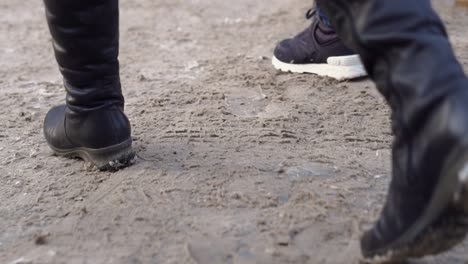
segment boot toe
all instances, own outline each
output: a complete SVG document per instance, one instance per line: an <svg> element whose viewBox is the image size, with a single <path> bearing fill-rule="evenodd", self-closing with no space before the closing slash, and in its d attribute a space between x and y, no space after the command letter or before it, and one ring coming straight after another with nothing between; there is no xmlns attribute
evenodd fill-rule
<svg viewBox="0 0 468 264"><path fill-rule="evenodd" d="M297 49L294 44L294 40L292 39L287 39L282 41L276 46L274 51L274 55L279 61L290 64L299 63L301 59L297 55Z"/></svg>
<svg viewBox="0 0 468 264"><path fill-rule="evenodd" d="M44 125L43 129L45 138L48 144L54 149L63 149L72 148L73 144L69 141L65 134L65 128L64 126L66 105L62 105L51 108L44 119Z"/></svg>
<svg viewBox="0 0 468 264"><path fill-rule="evenodd" d="M370 258L375 257L377 249L379 248L379 245L381 245L381 241L379 240L375 234L374 229L372 229L364 233L361 239L361 247L362 255L366 258Z"/></svg>

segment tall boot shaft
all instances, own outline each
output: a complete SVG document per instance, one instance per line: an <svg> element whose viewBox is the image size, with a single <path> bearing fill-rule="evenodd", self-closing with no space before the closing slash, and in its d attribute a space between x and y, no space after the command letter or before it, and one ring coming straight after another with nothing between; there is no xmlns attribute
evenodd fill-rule
<svg viewBox="0 0 468 264"><path fill-rule="evenodd" d="M118 0L44 0L46 8L46 15L53 42L56 58L63 76L67 93L67 105L71 111L81 112L90 111L113 104L123 107L123 99L120 86L118 54L119 46L119 17Z"/></svg>
<svg viewBox="0 0 468 264"><path fill-rule="evenodd" d="M394 0L390 1L380 0L319 0L319 4L324 11L329 14L332 23L345 44L359 53L370 76L376 83L379 90L389 102L399 121L408 125L412 120L420 118L420 114L427 114L426 110L457 87L462 86L466 79L462 68L456 59L448 39L446 31L440 19L432 8L429 0Z"/></svg>
<svg viewBox="0 0 468 264"><path fill-rule="evenodd" d="M44 135L49 145L57 155L72 157L79 157L92 163L102 169L109 169L128 165L134 154L132 150L131 127L129 121L123 111L124 101L122 94L119 76L118 50L119 46L119 17L118 0L44 0L47 19L52 36L55 55L64 79L64 84L67 94L66 105L52 108L48 113L44 122Z"/></svg>

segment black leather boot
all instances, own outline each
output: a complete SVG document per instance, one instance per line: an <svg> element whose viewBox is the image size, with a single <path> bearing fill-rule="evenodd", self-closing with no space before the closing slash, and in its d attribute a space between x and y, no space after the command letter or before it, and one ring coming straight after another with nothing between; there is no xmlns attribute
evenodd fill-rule
<svg viewBox="0 0 468 264"><path fill-rule="evenodd" d="M319 0L320 5L329 16L339 35L346 45L358 51L369 74L392 108L393 116L393 128L395 139L393 147L393 175L386 202L379 220L372 230L365 233L361 242L363 256L370 261L399 261L410 258L436 254L449 249L463 240L468 230L468 143L468 81L453 52L442 23L431 7L429 0Z"/></svg>
<svg viewBox="0 0 468 264"><path fill-rule="evenodd" d="M112 170L129 165L135 157L132 147L131 130L130 124L123 111L124 99L122 95L119 74L118 50L119 46L118 22L119 18L118 0L44 0L48 24L53 38L53 45L57 61L64 79L64 85L67 93L66 105L56 106L48 112L44 122L44 134L49 145L56 154L69 157L78 157L93 164L101 170Z"/></svg>

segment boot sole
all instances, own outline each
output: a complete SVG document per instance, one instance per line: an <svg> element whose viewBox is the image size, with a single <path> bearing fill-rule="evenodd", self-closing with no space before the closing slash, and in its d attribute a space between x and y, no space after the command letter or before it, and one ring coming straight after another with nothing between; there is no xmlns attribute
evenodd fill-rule
<svg viewBox="0 0 468 264"><path fill-rule="evenodd" d="M468 232L468 150L465 148L454 151L449 160L444 167L441 179L429 204L425 211L412 227L395 242L389 246L376 252L362 252L368 256L374 256L363 261L366 263L386 263L403 261L412 258L418 258L431 255L436 255L446 251L461 243L465 239Z"/></svg>
<svg viewBox="0 0 468 264"><path fill-rule="evenodd" d="M136 158L136 154L132 147L132 141L133 140L129 139L117 145L99 149L93 149L81 147L70 149L60 149L50 146L53 151L59 156L70 158L78 158L82 159L86 162L90 163L98 169L104 171L113 171L121 169L129 166L135 163Z"/></svg>
<svg viewBox="0 0 468 264"><path fill-rule="evenodd" d="M279 60L273 55L272 63L274 67L278 70L285 72L300 73L308 73L315 74L321 76L327 76L341 81L353 79L367 76L367 73L364 68L360 59L359 55L352 55L348 56L332 57L327 59L327 63L321 64L298 64L286 63Z"/></svg>

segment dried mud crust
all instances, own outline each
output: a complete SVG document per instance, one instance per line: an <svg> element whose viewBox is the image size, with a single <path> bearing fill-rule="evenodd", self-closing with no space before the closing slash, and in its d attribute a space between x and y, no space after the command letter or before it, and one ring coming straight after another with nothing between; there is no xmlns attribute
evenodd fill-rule
<svg viewBox="0 0 468 264"><path fill-rule="evenodd" d="M378 217L385 196L390 175L390 146L392 141L387 106L370 81L339 82L310 75L278 73L271 64L272 51L277 41L294 35L308 25L302 14L310 7L308 1L290 0L233 1L137 0L121 1L120 44L121 79L126 100L126 112L132 123L134 148L140 157L134 166L112 173L88 170L83 162L53 156L42 136L42 120L50 107L64 102L64 88L54 60L41 0L2 0L0 6L0 187L0 263L265 263L322 263L327 264L358 263L361 259L358 242L361 232ZM450 1L434 2L445 21L458 56L466 68L468 60L467 13L449 9ZM460 247L444 255L414 263L465 264L468 246L465 241ZM36 243L46 233L47 240Z"/></svg>

